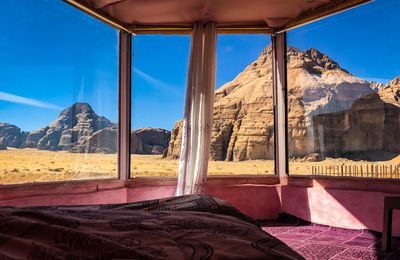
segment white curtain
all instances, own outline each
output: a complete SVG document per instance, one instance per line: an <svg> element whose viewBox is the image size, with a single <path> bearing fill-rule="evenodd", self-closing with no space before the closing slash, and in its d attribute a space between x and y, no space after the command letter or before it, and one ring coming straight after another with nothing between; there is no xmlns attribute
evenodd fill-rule
<svg viewBox="0 0 400 260"><path fill-rule="evenodd" d="M203 23L195 23L192 31L190 55L186 93L185 108L183 123L181 151L179 162L179 171L178 182L176 192L177 196L181 195L201 193L205 191L210 146L214 95L215 87L216 59L216 51L217 31L215 23L201 24Z"/></svg>

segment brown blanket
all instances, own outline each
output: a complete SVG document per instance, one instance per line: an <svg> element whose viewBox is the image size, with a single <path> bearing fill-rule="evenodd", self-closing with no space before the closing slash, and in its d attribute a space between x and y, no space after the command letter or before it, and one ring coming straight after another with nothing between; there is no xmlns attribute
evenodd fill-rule
<svg viewBox="0 0 400 260"><path fill-rule="evenodd" d="M199 195L181 197L132 203L111 205L80 206L32 207L26 208L0 207L0 259L160 259L301 259L301 257L280 241L260 229L252 219L246 216L230 205L209 196Z"/></svg>

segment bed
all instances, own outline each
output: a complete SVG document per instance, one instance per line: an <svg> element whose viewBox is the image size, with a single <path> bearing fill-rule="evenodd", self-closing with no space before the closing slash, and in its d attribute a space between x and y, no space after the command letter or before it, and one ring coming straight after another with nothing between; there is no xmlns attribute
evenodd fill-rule
<svg viewBox="0 0 400 260"><path fill-rule="evenodd" d="M282 242L262 230L256 221L245 215L231 205L211 196L203 195L193 195L132 203L105 205L31 207L22 208L10 207L0 207L0 259L177 259L303 259Z"/></svg>

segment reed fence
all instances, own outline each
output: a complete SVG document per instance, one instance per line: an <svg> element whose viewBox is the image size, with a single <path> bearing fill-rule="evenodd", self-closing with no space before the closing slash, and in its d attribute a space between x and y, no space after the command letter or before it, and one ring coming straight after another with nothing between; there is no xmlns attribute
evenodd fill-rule
<svg viewBox="0 0 400 260"><path fill-rule="evenodd" d="M344 165L324 166L320 165L316 166L312 166L312 175L323 176L339 176L348 177L381 178L400 178L400 164L394 165L385 165L367 164L362 165Z"/></svg>

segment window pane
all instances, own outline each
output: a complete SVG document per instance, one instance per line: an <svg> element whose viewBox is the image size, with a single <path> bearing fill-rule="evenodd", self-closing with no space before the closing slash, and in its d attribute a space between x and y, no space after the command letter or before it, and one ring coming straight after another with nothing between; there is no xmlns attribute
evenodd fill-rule
<svg viewBox="0 0 400 260"><path fill-rule="evenodd" d="M181 122L183 115L190 42L190 36L137 35L133 37L132 101L131 140L131 176L178 176L178 160L180 152L181 132Z"/></svg>
<svg viewBox="0 0 400 260"><path fill-rule="evenodd" d="M2 9L6 10L0 18L0 123L0 183L3 184L117 177L116 139L117 135L117 84L118 80L117 35L115 30L60 1L29 0L2 2Z"/></svg>
<svg viewBox="0 0 400 260"><path fill-rule="evenodd" d="M274 174L274 123L272 89L272 70L270 42L270 35L253 35L219 35L217 53L217 88L215 96L210 160L209 165L209 175L273 174Z"/></svg>
<svg viewBox="0 0 400 260"><path fill-rule="evenodd" d="M288 42L290 46L288 52L288 81L289 165L291 174L309 174L339 176L386 178L398 178L400 162L400 52L397 45L400 39L398 32L400 24L398 17L400 6L399 2L394 0L378 0L371 3L295 30L288 33Z"/></svg>

